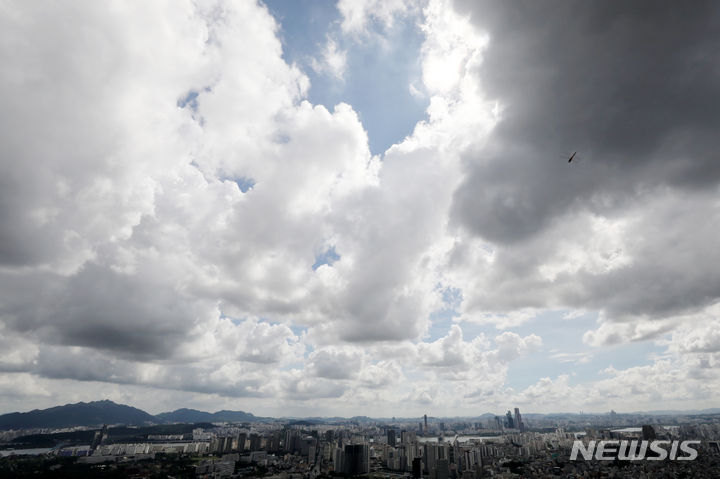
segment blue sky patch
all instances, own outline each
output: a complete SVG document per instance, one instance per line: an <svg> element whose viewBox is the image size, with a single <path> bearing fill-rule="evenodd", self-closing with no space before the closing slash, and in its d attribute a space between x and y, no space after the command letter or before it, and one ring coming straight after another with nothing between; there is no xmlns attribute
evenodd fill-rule
<svg viewBox="0 0 720 479"><path fill-rule="evenodd" d="M335 246L332 246L323 252L316 256L316 260L312 267L313 271L323 265L333 266L331 265L342 257L335 251Z"/></svg>
<svg viewBox="0 0 720 479"><path fill-rule="evenodd" d="M256 183L255 182L252 178L241 177L233 180L238 186L242 193L246 193L251 189L253 188Z"/></svg>
<svg viewBox="0 0 720 479"><path fill-rule="evenodd" d="M370 149L373 154L382 154L392 145L400 142L412 132L417 122L425 118L429 99L413 96L410 92L410 83L421 89L421 59L420 51L424 38L414 18L398 18L388 32L374 22L370 23L371 34L354 38L345 38L340 30L341 18L336 8L328 8L328 2L316 0L267 0L268 9L281 26L279 35L283 42L283 55L288 62L297 64L309 78L311 83L307 98L314 104L320 104L332 111L334 106L341 102L349 103L358 114L368 135ZM330 36L339 48L347 52L346 72L342 79L326 74L317 72L311 67L313 59L320 60L327 41Z"/></svg>
<svg viewBox="0 0 720 479"><path fill-rule="evenodd" d="M200 92L193 90L191 90L183 97L177 100L177 106L180 108L184 108L188 105L192 111L196 112L198 107L197 98Z"/></svg>

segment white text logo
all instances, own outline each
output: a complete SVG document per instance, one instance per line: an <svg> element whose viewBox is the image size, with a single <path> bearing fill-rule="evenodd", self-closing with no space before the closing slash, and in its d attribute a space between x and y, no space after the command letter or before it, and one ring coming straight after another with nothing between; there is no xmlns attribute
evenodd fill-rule
<svg viewBox="0 0 720 479"><path fill-rule="evenodd" d="M644 440L640 441L616 440L590 441L585 445L581 440L574 440L570 460L577 460L578 452L586 460L654 460L658 461L667 459L683 461L697 459L697 450L691 446L701 442L688 440L684 441L655 440L651 441Z"/></svg>

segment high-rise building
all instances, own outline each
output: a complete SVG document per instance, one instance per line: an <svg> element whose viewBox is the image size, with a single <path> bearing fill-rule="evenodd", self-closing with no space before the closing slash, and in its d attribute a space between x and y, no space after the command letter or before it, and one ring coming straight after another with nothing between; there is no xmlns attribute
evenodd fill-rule
<svg viewBox="0 0 720 479"><path fill-rule="evenodd" d="M216 436L211 439L209 447L210 452L217 453L224 453L231 452L232 448L233 442L235 438L231 436Z"/></svg>
<svg viewBox="0 0 720 479"><path fill-rule="evenodd" d="M281 450L281 432L274 432L271 437L267 438L266 443L266 451L277 452Z"/></svg>
<svg viewBox="0 0 720 479"><path fill-rule="evenodd" d="M262 450L261 449L261 438L259 435L255 434L251 434L249 440L250 438L250 452Z"/></svg>
<svg viewBox="0 0 720 479"><path fill-rule="evenodd" d="M235 441L235 437L231 436L226 436L224 437L223 446L223 453L231 453L233 450L234 445Z"/></svg>
<svg viewBox="0 0 720 479"><path fill-rule="evenodd" d="M420 457L415 457L412 461L412 475L413 479L420 479L422 476L422 462Z"/></svg>
<svg viewBox="0 0 720 479"><path fill-rule="evenodd" d="M654 440L658 437L657 436L655 428L651 425L643 425L642 428L642 439L645 440L650 440L650 441Z"/></svg>
<svg viewBox="0 0 720 479"><path fill-rule="evenodd" d="M100 430L95 432L91 445L90 450L93 451L100 445L105 443L107 439L108 435L108 431L107 424L104 424Z"/></svg>
<svg viewBox="0 0 720 479"><path fill-rule="evenodd" d="M343 466L343 473L353 475L367 474L369 471L369 448L367 444L349 444L345 446L342 462Z"/></svg>
<svg viewBox="0 0 720 479"><path fill-rule="evenodd" d="M507 427L511 429L512 429L515 427L514 422L511 411L509 409L506 414L506 419Z"/></svg>
<svg viewBox="0 0 720 479"><path fill-rule="evenodd" d="M425 472L432 476L434 471L437 467L437 461L441 459L448 460L450 455L449 443L425 443L423 446L423 452L422 456Z"/></svg>
<svg viewBox="0 0 720 479"><path fill-rule="evenodd" d="M436 467L436 479L449 479L450 474L449 461L448 459L438 459Z"/></svg>
<svg viewBox="0 0 720 479"><path fill-rule="evenodd" d="M435 467L437 458L436 451L432 444L426 443L423 446L422 458L423 462L423 469L425 473L429 474Z"/></svg>
<svg viewBox="0 0 720 479"><path fill-rule="evenodd" d="M317 462L318 458L318 449L316 445L310 445L308 449L308 463L310 464L314 464Z"/></svg>
<svg viewBox="0 0 720 479"><path fill-rule="evenodd" d="M416 442L416 433L412 431L401 430L401 442L405 444L414 443Z"/></svg>
<svg viewBox="0 0 720 479"><path fill-rule="evenodd" d="M515 412L515 422L516 428L523 432L525 431L525 426L522 420L521 414L520 413L519 408L516 407L514 410Z"/></svg>
<svg viewBox="0 0 720 479"><path fill-rule="evenodd" d="M94 434L94 436L91 444L90 451L94 451L100 444L101 436L101 432L97 430Z"/></svg>
<svg viewBox="0 0 720 479"><path fill-rule="evenodd" d="M394 429L388 429L387 431L387 435L388 443L390 446L395 447L396 443L396 433Z"/></svg>
<svg viewBox="0 0 720 479"><path fill-rule="evenodd" d="M294 452L299 449L298 442L300 438L297 430L289 429L285 431L284 450L288 452Z"/></svg>
<svg viewBox="0 0 720 479"><path fill-rule="evenodd" d="M317 442L316 438L310 436L306 436L298 441L299 443L299 451L302 456L310 456L310 447L315 447Z"/></svg>
<svg viewBox="0 0 720 479"><path fill-rule="evenodd" d="M247 439L247 434L245 433L238 433L237 438L236 436L237 446L237 451L240 452L244 452Z"/></svg>
<svg viewBox="0 0 720 479"><path fill-rule="evenodd" d="M427 421L427 416L425 413L424 418L424 429L422 430L426 431L428 426Z"/></svg>
<svg viewBox="0 0 720 479"><path fill-rule="evenodd" d="M336 448L333 452L333 463L334 471L339 473L344 471L344 467L343 463L344 455L344 451L340 448Z"/></svg>

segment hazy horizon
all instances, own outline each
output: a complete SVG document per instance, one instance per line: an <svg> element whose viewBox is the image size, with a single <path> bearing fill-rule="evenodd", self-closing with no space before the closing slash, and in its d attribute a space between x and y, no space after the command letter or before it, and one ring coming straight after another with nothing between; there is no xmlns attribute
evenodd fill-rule
<svg viewBox="0 0 720 479"><path fill-rule="evenodd" d="M429 421L477 418L484 416L491 416L504 417L507 411L514 411L514 406L499 412L485 411L481 413L451 416L437 416L428 414L423 414L416 416L372 416L364 414L340 415L331 415L313 414L302 416L291 415L271 416L264 416L248 410L237 410L215 409L202 410L193 408L181 407L171 410L160 410L156 411L139 408L130 404L124 404L114 403L120 406L127 406L135 408L155 416L162 414L170 413L180 410L190 410L213 414L225 411L248 413L257 418L282 419L290 420L315 419L321 420L334 418L351 419L357 417L365 417L372 419L400 422L422 420L425 415ZM532 416L575 415L584 416L602 416L614 413L618 415L637 415L648 414L655 415L694 414L698 411L720 409L720 408L705 408L701 409L669 410L665 409L620 411L562 411L558 410L549 412L539 413L531 410L521 411L523 416L527 417ZM79 404L88 404L94 402L114 401L106 399L64 404L57 404L51 407L73 406ZM37 410L43 410L48 408L38 409L34 408L29 410L0 412L0 415L15 413L25 413Z"/></svg>

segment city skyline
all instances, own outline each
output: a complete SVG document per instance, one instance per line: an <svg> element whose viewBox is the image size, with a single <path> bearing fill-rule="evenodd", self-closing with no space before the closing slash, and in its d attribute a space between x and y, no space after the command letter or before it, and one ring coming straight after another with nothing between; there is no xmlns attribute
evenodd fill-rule
<svg viewBox="0 0 720 479"><path fill-rule="evenodd" d="M720 229L720 117L710 107L720 99L717 40L720 17L713 2L520 2L448 0L229 1L105 5L92 1L46 5L12 1L0 5L0 122L0 414L105 398L155 413L186 407L207 411L240 410L271 417L346 416L355 413L372 417L464 417L479 411L526 418L529 412L692 410L720 407L720 251L715 245Z"/></svg>
<svg viewBox="0 0 720 479"><path fill-rule="evenodd" d="M685 416L653 416L607 414L596 417L534 417L526 424L515 407L515 419L508 413L504 423L499 416L447 422L427 423L427 415L419 422L357 420L299 421L225 416L214 420L186 420L177 415L163 416L159 422L116 423L118 416L91 426L68 427L56 422L53 427L8 430L5 424L0 434L4 446L0 452L0 469L19 475L37 475L41 468L49 472L60 470L73 477L112 477L151 472L185 477L214 478L291 474L312 478L346 476L399 477L418 479L470 479L511 474L524 477L607 475L626 477L679 475L693 477L712 477L720 459L719 415ZM70 414L97 422L98 403L82 412L76 409ZM124 407L103 402L102 407L127 411ZM45 417L47 427L53 418Z"/></svg>

